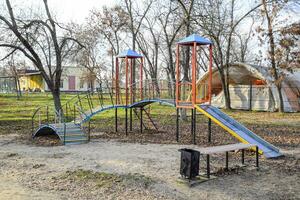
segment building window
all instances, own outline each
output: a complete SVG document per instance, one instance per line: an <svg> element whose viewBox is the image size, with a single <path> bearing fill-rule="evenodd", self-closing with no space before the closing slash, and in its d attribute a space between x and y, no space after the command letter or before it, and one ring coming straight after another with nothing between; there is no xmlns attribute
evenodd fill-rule
<svg viewBox="0 0 300 200"><path fill-rule="evenodd" d="M61 89L64 88L64 83L63 85L64 81L65 80L60 80L60 87Z"/></svg>
<svg viewBox="0 0 300 200"><path fill-rule="evenodd" d="M80 82L80 89L84 88L84 80L81 79Z"/></svg>
<svg viewBox="0 0 300 200"><path fill-rule="evenodd" d="M88 89L92 88L91 87L91 84L88 80Z"/></svg>

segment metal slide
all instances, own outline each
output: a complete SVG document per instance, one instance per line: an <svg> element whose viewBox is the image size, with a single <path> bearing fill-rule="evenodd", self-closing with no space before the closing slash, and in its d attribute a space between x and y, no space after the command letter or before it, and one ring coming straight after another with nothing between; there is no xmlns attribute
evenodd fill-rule
<svg viewBox="0 0 300 200"><path fill-rule="evenodd" d="M273 158L278 157L283 155L280 153L278 148L277 148L260 137L235 120L219 110L219 109L213 106L209 105L196 105L195 108L213 121L239 140L244 143L247 143L256 144L259 148L264 154L266 158Z"/></svg>

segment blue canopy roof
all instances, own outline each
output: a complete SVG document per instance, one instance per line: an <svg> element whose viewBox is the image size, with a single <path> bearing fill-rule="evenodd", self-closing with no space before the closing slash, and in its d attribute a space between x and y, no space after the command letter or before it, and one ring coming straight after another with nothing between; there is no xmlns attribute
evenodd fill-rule
<svg viewBox="0 0 300 200"><path fill-rule="evenodd" d="M143 56L134 51L130 49L126 50L120 53L117 57L122 58L128 57L133 58L139 58L143 57Z"/></svg>
<svg viewBox="0 0 300 200"><path fill-rule="evenodd" d="M185 38L178 42L178 44L187 45L191 45L195 42L199 45L204 45L213 44L210 40L202 37L196 34L193 34Z"/></svg>

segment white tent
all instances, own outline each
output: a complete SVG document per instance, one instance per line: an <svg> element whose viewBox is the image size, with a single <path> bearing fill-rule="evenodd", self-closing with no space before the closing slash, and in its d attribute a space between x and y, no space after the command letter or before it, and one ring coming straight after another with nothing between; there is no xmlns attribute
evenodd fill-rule
<svg viewBox="0 0 300 200"><path fill-rule="evenodd" d="M229 86L231 105L232 109L241 109L250 110L248 109L263 111L276 111L279 106L279 98L278 91L270 72L269 68L241 63L234 63L229 65ZM284 110L287 112L296 112L300 111L300 71L296 71L292 73L286 72L284 80L282 82L282 92L284 104ZM215 68L213 72L212 91L213 95L212 104L218 107L225 107L225 100L218 70ZM207 83L208 79L208 73L206 73L198 80L198 84L202 83L203 84Z"/></svg>

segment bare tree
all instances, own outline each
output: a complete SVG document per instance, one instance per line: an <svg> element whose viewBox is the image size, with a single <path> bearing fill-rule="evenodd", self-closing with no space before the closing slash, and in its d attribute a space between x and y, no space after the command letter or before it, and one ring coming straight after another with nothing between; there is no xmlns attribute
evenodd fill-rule
<svg viewBox="0 0 300 200"><path fill-rule="evenodd" d="M204 34L211 38L214 44L214 54L213 59L214 63L218 70L224 94L225 100L225 106L228 110L232 107L230 105L229 80L229 74L228 68L231 61L232 49L232 40L234 32L237 30L239 24L254 11L262 5L260 4L256 5L245 13L241 14L237 16L235 10L236 1L232 0L228 3L220 0L211 0L207 2L205 1L197 2L196 6L198 9L194 19L196 23Z"/></svg>
<svg viewBox="0 0 300 200"><path fill-rule="evenodd" d="M155 86L158 94L159 92L159 86L157 81L158 77L159 63L159 54L160 52L159 47L162 34L161 30L157 28L158 24L158 18L160 14L160 8L158 7L153 7L148 16L145 16L145 23L142 24L141 29L143 33L139 33L137 39L137 43L139 48L142 52L145 58L147 65L146 64L147 68L145 66L144 68L145 72L151 77L152 81L152 82Z"/></svg>
<svg viewBox="0 0 300 200"><path fill-rule="evenodd" d="M165 6L166 11L161 14L159 18L160 23L161 23L165 45L161 45L162 52L164 52L164 49L167 49L167 53L166 60L167 60L166 65L167 76L169 76L171 81L175 84L175 63L174 56L175 52L173 47L175 46L175 41L183 25L183 22L177 14L176 16L176 10L180 9L179 8L176 4L175 7L172 1ZM175 91L175 88L172 89Z"/></svg>
<svg viewBox="0 0 300 200"><path fill-rule="evenodd" d="M81 81L86 81L90 87L91 92L93 92L95 87L94 83L95 83L96 80L100 86L102 82L102 72L104 71L103 67L104 65L103 56L103 52L102 54L101 50L103 47L103 43L101 39L99 38L99 34L98 30L95 29L94 26L86 25L87 26L74 25L73 27L76 31L76 39L80 41L85 47L85 48L78 53L75 58L75 62L80 66L84 67L87 71L83 74L84 76Z"/></svg>
<svg viewBox="0 0 300 200"><path fill-rule="evenodd" d="M71 31L65 29L55 21L50 11L47 0L43 0L45 15L44 17L40 16L36 16L31 19L27 19L27 17L21 16L16 16L9 0L6 0L7 13L0 13L0 21L3 28L9 36L5 41L0 41L0 47L11 50L8 55L13 54L18 51L22 53L25 57L29 59L40 72L53 96L55 108L57 110L61 109L60 94L60 84L63 68L63 63L74 50L74 45L81 44L72 37ZM64 36L59 36L57 28L68 33Z"/></svg>
<svg viewBox="0 0 300 200"><path fill-rule="evenodd" d="M254 54L250 51L250 47L249 44L251 39L254 34L253 29L254 21L255 23L254 17L251 18L251 24L248 33L242 33L238 30L235 30L233 36L235 40L234 39L233 43L236 43L232 45L233 62L236 61L237 61L244 63L246 62L251 63L249 62L253 63Z"/></svg>
<svg viewBox="0 0 300 200"><path fill-rule="evenodd" d="M276 87L277 87L279 99L279 112L284 112L284 104L282 92L282 82L284 74L280 72L280 56L279 55L279 60L276 60L276 53L275 34L276 34L274 30L276 17L279 15L280 11L284 9L288 2L289 1L273 1L269 2L265 0L261 0L262 6L262 14L265 18L267 23L267 33L269 49L268 55L269 61L270 61L272 70L271 73L274 79Z"/></svg>
<svg viewBox="0 0 300 200"><path fill-rule="evenodd" d="M125 30L127 23L129 19L127 14L121 6L117 5L111 8L108 8L104 6L101 10L93 10L91 13L90 19L88 22L89 27L90 25L90 29L94 28L96 32L99 39L102 36L108 42L110 47L107 51L111 57L112 75L113 78L114 76L114 56L118 55L120 51L121 35Z"/></svg>
<svg viewBox="0 0 300 200"><path fill-rule="evenodd" d="M192 27L193 21L194 23L193 17L194 7L195 1L193 0L186 2L182 0L177 0L177 1L180 6L182 10L183 18L183 22L185 34L186 37L190 35L191 35L192 31L193 31ZM183 73L183 79L184 81L188 81L189 79L189 72L190 66L189 68L190 58L190 49L188 46L185 51L184 58Z"/></svg>

